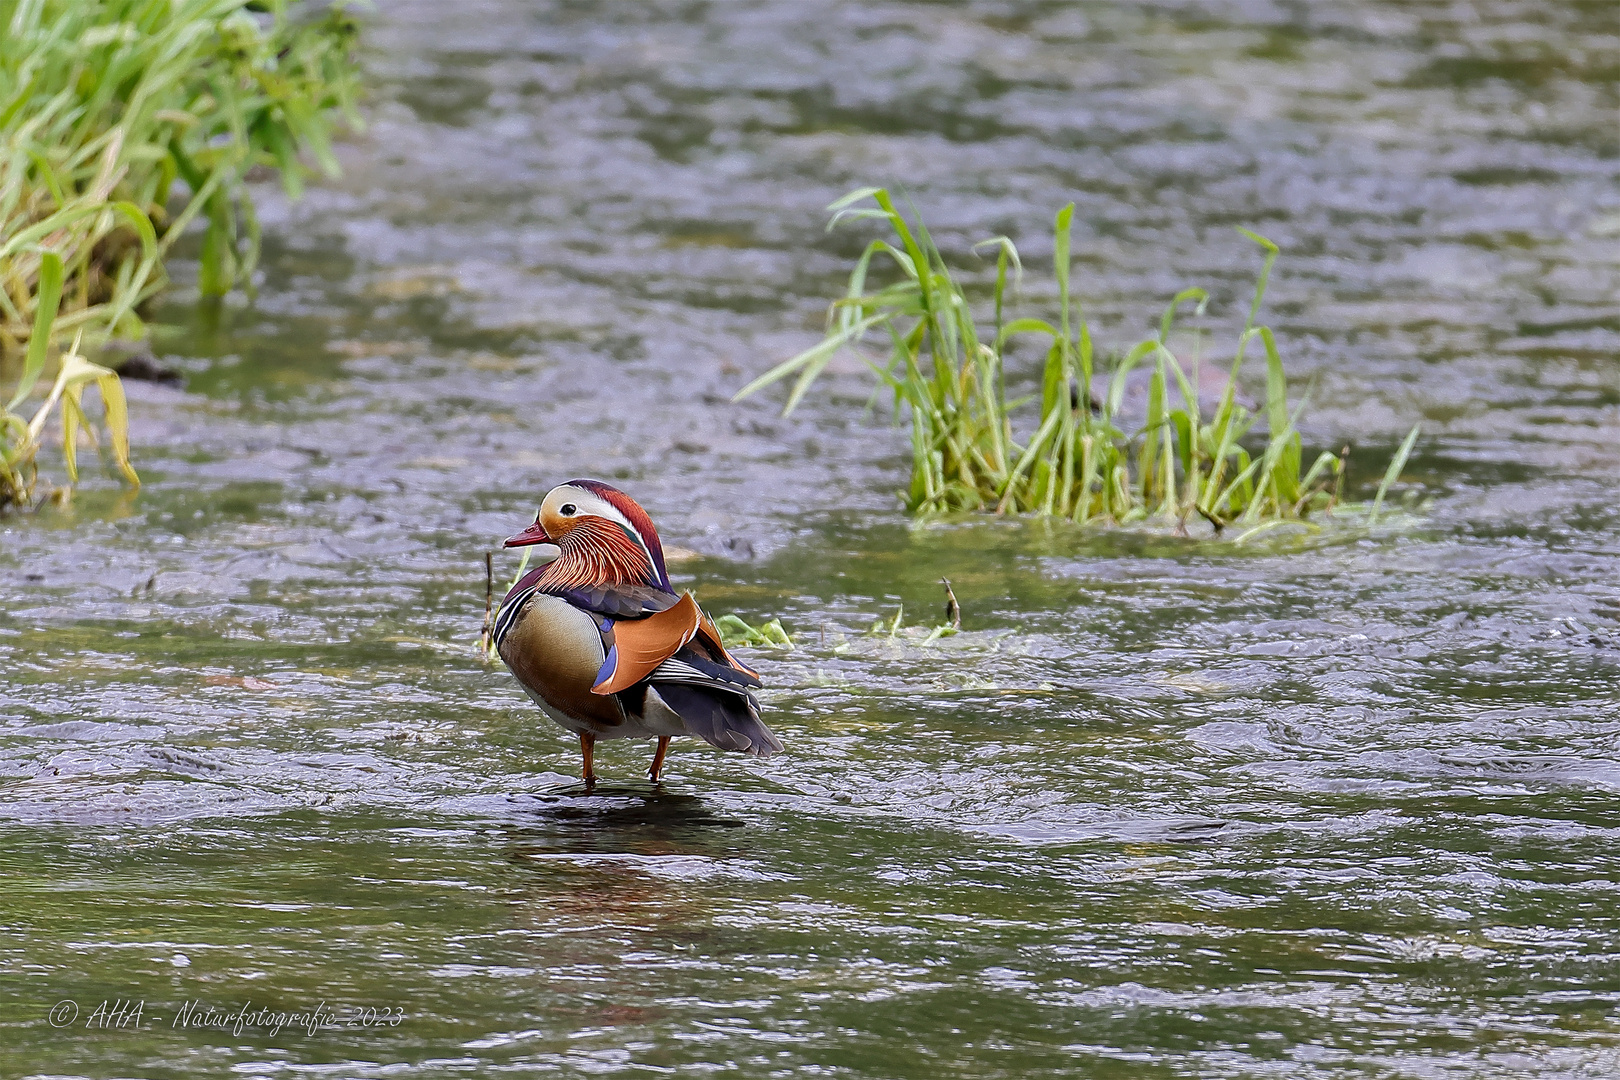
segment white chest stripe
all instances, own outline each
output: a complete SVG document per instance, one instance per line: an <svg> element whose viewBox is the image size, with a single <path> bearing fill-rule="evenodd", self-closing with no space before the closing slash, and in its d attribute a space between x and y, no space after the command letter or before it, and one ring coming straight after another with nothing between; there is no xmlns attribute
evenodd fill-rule
<svg viewBox="0 0 1620 1080"><path fill-rule="evenodd" d="M497 614L492 632L492 642L498 648L511 628L516 623L521 612L537 590L537 586L531 586L510 597L503 603Z"/></svg>

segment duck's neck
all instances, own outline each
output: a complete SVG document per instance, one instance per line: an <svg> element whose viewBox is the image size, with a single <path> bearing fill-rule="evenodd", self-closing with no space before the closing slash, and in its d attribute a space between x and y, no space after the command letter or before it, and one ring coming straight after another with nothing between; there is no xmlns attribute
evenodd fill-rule
<svg viewBox="0 0 1620 1080"><path fill-rule="evenodd" d="M581 521L558 542L559 557L545 568L538 581L542 587L581 588L594 586L637 585L669 590L667 575L655 564L644 546L617 524L612 522Z"/></svg>

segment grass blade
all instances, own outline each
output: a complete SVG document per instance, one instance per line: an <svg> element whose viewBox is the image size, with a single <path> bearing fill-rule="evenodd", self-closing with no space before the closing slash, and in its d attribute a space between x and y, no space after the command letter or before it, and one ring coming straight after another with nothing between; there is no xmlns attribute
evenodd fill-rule
<svg viewBox="0 0 1620 1080"><path fill-rule="evenodd" d="M1388 490L1397 480L1406 463L1420 433L1420 425L1414 425L1396 452L1377 490L1369 516L1369 524L1375 524L1382 509Z"/></svg>
<svg viewBox="0 0 1620 1080"><path fill-rule="evenodd" d="M64 269L61 257L56 252L45 252L41 255L36 296L35 319L29 341L22 379L17 390L6 407L8 412L14 410L31 392L43 370L49 344L51 328L57 314L64 280Z"/></svg>

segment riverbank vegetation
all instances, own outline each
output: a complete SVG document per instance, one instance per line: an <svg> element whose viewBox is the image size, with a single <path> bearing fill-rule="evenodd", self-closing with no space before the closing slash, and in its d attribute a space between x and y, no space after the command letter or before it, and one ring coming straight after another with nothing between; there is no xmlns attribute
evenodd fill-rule
<svg viewBox="0 0 1620 1080"><path fill-rule="evenodd" d="M196 287L205 298L251 284L260 234L245 180L255 166L276 171L290 196L299 194L310 161L327 173L337 172L330 139L339 115L353 123L358 76L351 57L358 26L340 4L305 5L274 0L0 0L0 383L11 391L0 395L0 506L30 499L44 416L18 413L46 370L51 343L70 336L87 344L144 335L140 306L168 284L164 266L174 244L195 220L204 223ZM76 350L65 360L46 404L60 414L71 480L74 434L89 427L73 387L98 386L115 460L128 479L135 475L120 452L128 439L116 376L102 368L90 373Z"/></svg>
<svg viewBox="0 0 1620 1080"><path fill-rule="evenodd" d="M1201 287L1183 290L1167 306L1155 332L1106 365L1097 354L1086 319L1069 288L1072 203L1055 215L1053 267L1058 293L1056 322L1030 317L1008 318L1009 289L1023 269L1013 241L999 236L976 246L996 256L990 319L981 320L921 221L900 214L887 190L866 187L832 204L833 221L876 219L887 224L893 238L870 241L850 273L846 295L832 305L823 341L769 370L738 392L739 399L787 377L795 377L784 411L791 412L836 354L849 349L862 357L910 420L911 477L905 503L919 517L969 511L1050 515L1088 524L1158 521L1182 530L1200 518L1219 532L1233 524L1249 529L1326 513L1343 504L1345 455L1322 451L1307 466L1297 423L1304 401L1290 405L1282 361L1273 332L1257 320L1278 247L1262 235L1240 230L1264 252L1255 292L1218 399L1207 415L1198 391L1205 375L1200 357L1184 358L1171 350L1171 337L1178 315L1189 307L1201 315L1209 297ZM1025 401L1007 400L1005 358L1010 342L1033 337L1045 347L1038 392ZM1262 407L1243 405L1238 379L1252 352L1264 353L1266 393ZM1139 424L1122 419L1128 382L1137 371L1146 374L1146 399ZM1395 458L1375 501L1374 517L1416 440L1415 428ZM900 275L888 285L869 287L874 259L892 263ZM887 345L875 356L862 348L874 336Z"/></svg>

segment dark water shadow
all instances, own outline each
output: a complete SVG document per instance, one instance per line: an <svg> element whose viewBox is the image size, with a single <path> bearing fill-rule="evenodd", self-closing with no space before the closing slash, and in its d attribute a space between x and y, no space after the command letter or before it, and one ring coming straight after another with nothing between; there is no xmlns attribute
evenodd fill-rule
<svg viewBox="0 0 1620 1080"><path fill-rule="evenodd" d="M621 855L631 859L682 857L725 858L738 854L741 846L733 842L718 842L721 836L744 828L746 822L716 813L704 800L695 795L667 791L652 785L598 785L587 793L582 784L533 798L517 808L529 821L518 820L502 831L509 844L508 859L517 861L561 855L606 856Z"/></svg>

